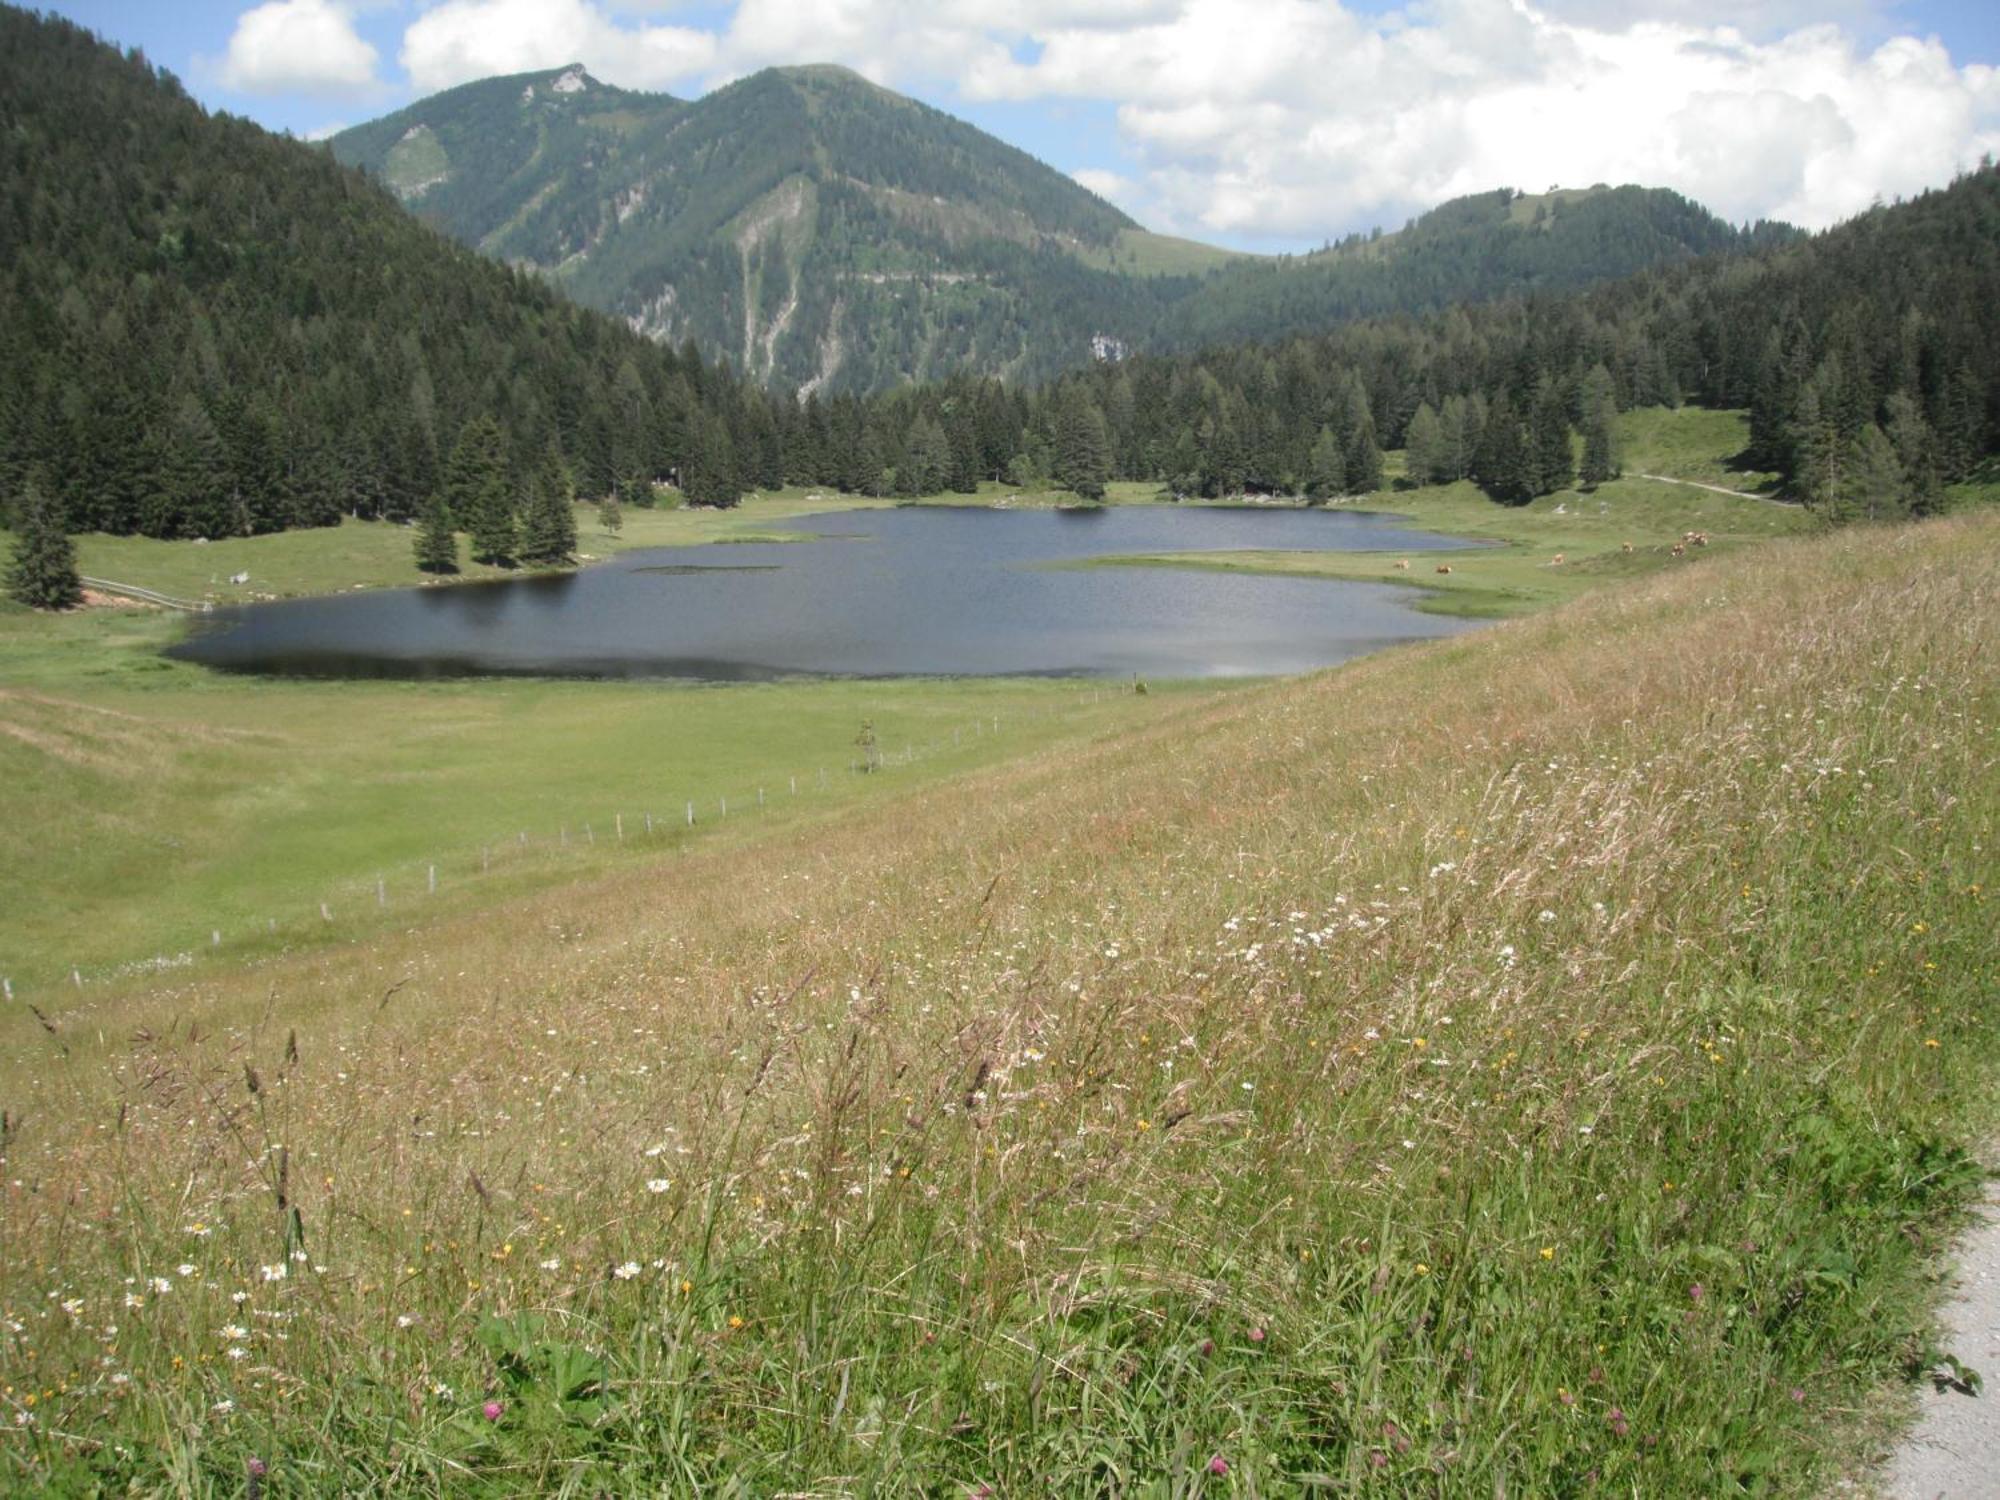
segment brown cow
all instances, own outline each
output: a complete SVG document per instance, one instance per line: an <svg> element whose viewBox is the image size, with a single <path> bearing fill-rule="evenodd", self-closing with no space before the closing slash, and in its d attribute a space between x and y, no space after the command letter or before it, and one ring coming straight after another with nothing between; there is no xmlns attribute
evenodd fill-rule
<svg viewBox="0 0 2000 1500"><path fill-rule="evenodd" d="M1438 564L1435 570L1437 574L1451 574L1452 568L1447 564Z"/></svg>

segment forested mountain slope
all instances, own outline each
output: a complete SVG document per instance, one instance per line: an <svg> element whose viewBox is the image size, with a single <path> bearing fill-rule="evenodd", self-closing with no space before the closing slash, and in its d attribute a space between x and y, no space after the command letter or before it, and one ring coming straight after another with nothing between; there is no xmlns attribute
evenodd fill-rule
<svg viewBox="0 0 2000 1500"><path fill-rule="evenodd" d="M517 485L553 445L586 493L601 493L620 475L673 470L692 430L731 424L749 436L772 423L767 399L563 297L536 277L491 263L413 220L382 189L317 149L197 106L171 76L67 23L0 6L0 493L16 494L33 471L59 496L71 528L172 536L216 535L327 523L344 514L409 516L433 493L459 431L476 416L495 419L506 437L503 459Z"/></svg>
<svg viewBox="0 0 2000 1500"><path fill-rule="evenodd" d="M1315 335L1101 365L1024 395L969 381L900 393L876 401L859 440L900 480L913 466L930 478L944 454L952 472L1002 469L1029 483L1038 473L1156 480L1181 495L1223 496L1249 492L1361 494L1383 486L1382 449L1404 448L1416 483L1475 479L1498 500L1519 501L1616 472L1608 419L1615 410L1691 402L1751 411L1752 444L1742 461L1837 518L1935 509L1946 486L1974 475L2000 446L2000 170L1988 167L1909 202L1880 208L1812 239L1661 268L1586 291L1465 305L1421 317L1374 318ZM823 483L847 482L838 402L831 420L787 438L790 470Z"/></svg>
<svg viewBox="0 0 2000 1500"><path fill-rule="evenodd" d="M335 154L382 177L420 217L492 255L537 268L577 297L665 340L691 339L770 385L813 392L877 391L908 382L970 373L1032 383L1116 352L1175 349L1316 331L1361 316L1430 310L1463 300L1575 287L1694 255L1746 247L1783 231L1738 232L1674 193L1637 188L1580 190L1526 198L1505 190L1449 203L1401 230L1298 257L1252 258L1151 234L1071 179L961 121L831 66L769 69L692 103L610 88L574 66L465 85L333 138Z"/></svg>

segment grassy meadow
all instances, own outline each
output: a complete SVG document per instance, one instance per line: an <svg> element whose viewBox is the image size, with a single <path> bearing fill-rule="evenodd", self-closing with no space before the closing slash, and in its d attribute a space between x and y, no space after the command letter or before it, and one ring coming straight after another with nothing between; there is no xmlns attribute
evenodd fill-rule
<svg viewBox="0 0 2000 1500"><path fill-rule="evenodd" d="M24 1492L829 1495L1816 1494L1866 1452L1883 1385L1925 1365L1934 1255L1983 1175L1966 1152L1994 1123L1996 948L1990 903L2000 519L1990 511L1898 530L1854 530L1705 554L1494 629L1226 693L1123 697L1082 732L796 819L375 930L362 940L65 991L1 1012L5 1212L0 1214L0 1488ZM359 723L412 725L384 758L424 776L423 724L452 746L582 741L593 710L558 686L505 684L519 708L452 688L328 693L357 717L349 765L375 753ZM260 685L274 728L215 686L155 689L176 777L335 731L308 691ZM609 744L566 759L559 774L614 789L631 770ZM668 721L655 705L604 709L631 755ZM61 715L146 701L112 666Z"/></svg>
<svg viewBox="0 0 2000 1500"><path fill-rule="evenodd" d="M1626 476L1587 492L1565 490L1519 506L1498 506L1471 483L1386 491L1351 503L1408 516L1420 529L1477 539L1489 545L1443 558L1419 553L1403 558L1376 552L1253 549L1101 558L1083 566L1191 567L1404 584L1423 592L1417 607L1431 613L1486 618L1528 614L1612 582L1628 580L1772 538L1809 532L1816 522L1799 507L1697 488L1702 483L1752 493L1769 477L1732 471L1725 460L1748 442L1748 421L1742 413L1687 408L1635 410L1619 417L1620 444ZM1391 454L1388 469L1392 481L1400 476L1402 454ZM1688 533L1701 533L1706 542L1684 546Z"/></svg>
<svg viewBox="0 0 2000 1500"><path fill-rule="evenodd" d="M913 785L1154 714L1176 688L1148 697L1048 681L848 681L715 686L547 681L329 682L245 679L158 657L181 620L152 611L90 610L51 621L0 606L0 782L22 814L0 823L0 972L22 998L44 1001L53 987L110 982L126 974L222 962L357 938L604 868L900 795ZM862 721L873 722L884 763L877 774L856 774Z"/></svg>

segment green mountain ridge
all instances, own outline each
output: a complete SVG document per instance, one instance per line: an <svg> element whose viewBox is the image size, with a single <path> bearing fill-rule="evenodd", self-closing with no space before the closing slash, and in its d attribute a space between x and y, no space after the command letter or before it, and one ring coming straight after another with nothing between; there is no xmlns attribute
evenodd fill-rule
<svg viewBox="0 0 2000 1500"><path fill-rule="evenodd" d="M427 222L492 256L535 271L656 340L693 343L769 385L808 392L867 391L966 373L1031 383L1108 356L1310 332L1359 317L1435 310L1453 302L1580 286L1702 254L1746 248L1787 230L1738 231L1671 191L1633 187L1575 190L1527 198L1506 189L1448 203L1401 230L1302 256L1258 257L1152 233L1069 177L964 122L831 64L767 69L692 102L610 87L575 65L469 83L332 138L334 155L377 176Z"/></svg>

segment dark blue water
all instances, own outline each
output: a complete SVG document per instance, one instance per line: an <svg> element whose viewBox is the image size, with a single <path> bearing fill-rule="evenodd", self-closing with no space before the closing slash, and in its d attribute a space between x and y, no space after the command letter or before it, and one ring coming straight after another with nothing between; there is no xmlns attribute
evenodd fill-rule
<svg viewBox="0 0 2000 1500"><path fill-rule="evenodd" d="M904 675L1133 674L1165 677L1291 673L1334 663L1390 643L1453 633L1465 623L1414 612L1409 591L1394 586L1163 568L1067 569L1047 566L1110 554L1239 549L1375 549L1402 554L1467 545L1407 530L1388 517L1325 510L1139 507L1081 511L919 508L827 514L785 523L826 540L635 551L574 574L292 601L223 610L172 654L229 670L292 675L420 677L491 674L756 680L798 675Z"/></svg>

